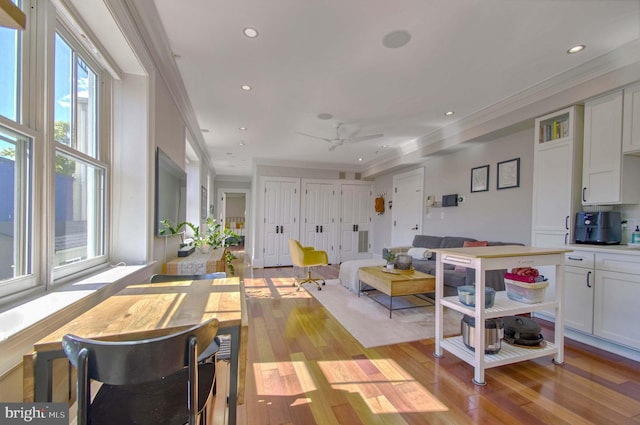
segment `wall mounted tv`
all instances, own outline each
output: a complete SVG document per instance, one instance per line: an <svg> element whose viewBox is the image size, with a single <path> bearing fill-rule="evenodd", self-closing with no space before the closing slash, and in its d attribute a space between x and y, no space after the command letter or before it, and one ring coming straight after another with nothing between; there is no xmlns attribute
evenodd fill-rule
<svg viewBox="0 0 640 425"><path fill-rule="evenodd" d="M182 222L186 220L186 190L187 176L184 170L177 165L170 157L159 148L156 151L155 200L155 234L160 236L160 232L164 227L159 221L167 219L174 225Z"/></svg>

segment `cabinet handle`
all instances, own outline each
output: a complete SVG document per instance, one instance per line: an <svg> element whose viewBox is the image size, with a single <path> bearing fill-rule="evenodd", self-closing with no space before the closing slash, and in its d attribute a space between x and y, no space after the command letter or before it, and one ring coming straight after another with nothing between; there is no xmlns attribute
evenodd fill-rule
<svg viewBox="0 0 640 425"><path fill-rule="evenodd" d="M284 230L282 224L280 227L280 233L284 233Z"/></svg>
<svg viewBox="0 0 640 425"><path fill-rule="evenodd" d="M566 246L568 242L567 243L568 239L568 233L565 233L564 242Z"/></svg>
<svg viewBox="0 0 640 425"><path fill-rule="evenodd" d="M568 230L569 230L569 220L570 216L567 215L565 219L565 229Z"/></svg>
<svg viewBox="0 0 640 425"><path fill-rule="evenodd" d="M568 256L567 259L575 261L583 261L583 258L574 257Z"/></svg>
<svg viewBox="0 0 640 425"><path fill-rule="evenodd" d="M585 202L586 202L585 193L587 188L585 187L583 187L582 194L582 201Z"/></svg>
<svg viewBox="0 0 640 425"><path fill-rule="evenodd" d="M319 227L320 226L316 225L316 233L319 233Z"/></svg>
<svg viewBox="0 0 640 425"><path fill-rule="evenodd" d="M323 227L324 226L320 225L320 233L323 233Z"/></svg>
<svg viewBox="0 0 640 425"><path fill-rule="evenodd" d="M359 231L359 225L357 224L356 223L355 228L356 232Z"/></svg>
<svg viewBox="0 0 640 425"><path fill-rule="evenodd" d="M591 288L592 286L590 282L590 277L592 273L593 272L589 271L587 273L586 279L586 283L588 288Z"/></svg>

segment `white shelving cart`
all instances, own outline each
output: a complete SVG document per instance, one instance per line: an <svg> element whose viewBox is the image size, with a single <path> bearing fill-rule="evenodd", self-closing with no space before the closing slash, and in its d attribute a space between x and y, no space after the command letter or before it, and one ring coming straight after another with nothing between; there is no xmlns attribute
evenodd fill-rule
<svg viewBox="0 0 640 425"><path fill-rule="evenodd" d="M555 364L562 364L564 360L564 335L562 311L564 290L564 254L572 251L567 249L540 248L514 245L442 249L437 250L436 279L436 346L434 355L440 358L443 354L443 349L453 354L474 367L474 384L485 385L484 373L485 369L504 365L549 355L553 355ZM482 348L485 344L484 324L486 319L515 315L555 308L555 332L553 341L546 341L544 347L534 349L518 347L503 342L500 352L494 354L485 354ZM556 266L556 295L555 300L532 304L515 301L508 298L505 290L496 292L494 305L490 308L485 309L484 277L487 270L508 269L519 267L539 267L542 266ZM470 307L460 303L457 296L443 297L443 288L444 264L456 265L475 269L476 284L475 307ZM475 318L474 338L475 346L480 348L473 351L465 346L461 336L443 338L443 317L444 308L450 308Z"/></svg>

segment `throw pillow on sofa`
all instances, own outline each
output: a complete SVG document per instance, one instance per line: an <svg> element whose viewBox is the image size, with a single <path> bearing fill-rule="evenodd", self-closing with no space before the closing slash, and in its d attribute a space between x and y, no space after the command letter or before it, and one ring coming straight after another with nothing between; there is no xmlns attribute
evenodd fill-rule
<svg viewBox="0 0 640 425"><path fill-rule="evenodd" d="M409 255L415 259L419 260L430 259L432 255L432 252L428 249L426 248L415 247L408 249L407 254L408 255Z"/></svg>
<svg viewBox="0 0 640 425"><path fill-rule="evenodd" d="M488 241L465 241L463 245L463 247L484 247L488 245ZM457 271L465 271L467 267L459 266L455 266L454 270Z"/></svg>

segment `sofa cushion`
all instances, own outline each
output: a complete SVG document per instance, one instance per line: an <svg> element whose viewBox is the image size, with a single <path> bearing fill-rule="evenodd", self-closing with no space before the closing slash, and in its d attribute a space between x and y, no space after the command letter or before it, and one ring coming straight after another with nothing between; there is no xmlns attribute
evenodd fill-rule
<svg viewBox="0 0 640 425"><path fill-rule="evenodd" d="M440 248L458 248L463 247L465 241L475 242L477 240L472 238L458 237L446 236L442 238Z"/></svg>
<svg viewBox="0 0 640 425"><path fill-rule="evenodd" d="M426 235L415 235L412 245L414 247L418 247L431 249L441 247L442 237Z"/></svg>
<svg viewBox="0 0 640 425"><path fill-rule="evenodd" d="M415 259L430 259L432 255L432 252L427 248L417 247L413 247L409 249L408 250L406 254L414 258Z"/></svg>

